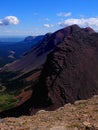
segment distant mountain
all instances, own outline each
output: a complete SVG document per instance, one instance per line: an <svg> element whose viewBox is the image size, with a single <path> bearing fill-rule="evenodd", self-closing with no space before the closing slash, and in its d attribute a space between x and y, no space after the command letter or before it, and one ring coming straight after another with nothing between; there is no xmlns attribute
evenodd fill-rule
<svg viewBox="0 0 98 130"><path fill-rule="evenodd" d="M32 47L28 52L24 54L24 56L12 63L4 66L0 71L0 76L1 92L0 99L1 97L0 104L0 109L2 113L0 113L1 117L8 116L18 116L24 114L30 114L30 109L32 114L33 113L43 108L45 109L52 110L57 108L69 102L74 103L75 99L76 100L84 99L90 97L95 94L98 94L98 57L98 34L92 29L88 27L86 28L81 28L76 25L72 25L57 31L53 34L49 33L45 35L42 41ZM5 100L1 101L4 96Z"/></svg>
<svg viewBox="0 0 98 130"><path fill-rule="evenodd" d="M33 68L33 69L43 64L45 61L47 57L47 54L51 51L65 39L63 38L65 38L70 35L71 35L73 31L73 34L75 29L77 31L81 29L76 25L74 25L74 29L75 27L74 31L73 28L69 27L59 30L53 33L54 34L48 33L46 34L40 43L32 47L32 49L31 49L25 53L23 57L20 60L13 62L13 64L8 65L8 67L11 71L15 70L19 71L20 70L26 70L26 72L29 68L29 70ZM89 33L94 32L91 28L85 28L85 29L83 28L82 30ZM28 37L23 41L30 41L30 39L34 38L32 37Z"/></svg>
<svg viewBox="0 0 98 130"><path fill-rule="evenodd" d="M11 43L15 42L19 42L24 40L25 36L0 36L0 42L7 43L5 42L10 42L8 43L13 42Z"/></svg>
<svg viewBox="0 0 98 130"><path fill-rule="evenodd" d="M49 41L47 40L49 40L51 36L50 32L49 34L46 34L42 40L33 46L30 50L25 53L24 53L23 57L22 57L18 60L17 60L11 64L9 64L5 66L7 69L7 66L9 70L13 71L16 70L14 71L19 71L21 70L25 72L26 70L26 72L34 69L40 66L45 62L47 55L48 54L51 49L49 49L49 51L46 51L46 47L48 43L49 45ZM24 42L28 40L28 38L24 40Z"/></svg>
<svg viewBox="0 0 98 130"><path fill-rule="evenodd" d="M39 36L34 37L32 36L26 37L23 41L19 42L0 42L0 67L1 67L6 64L11 62L19 58L27 51L35 44L39 42L41 39L42 41L43 35L41 35ZM11 53L11 52L14 52L13 57Z"/></svg>
<svg viewBox="0 0 98 130"><path fill-rule="evenodd" d="M29 36L24 39L24 42L28 43L32 43L33 41L33 45L34 44L38 42L41 40L43 40L41 39L45 36L44 35L40 35L38 36Z"/></svg>

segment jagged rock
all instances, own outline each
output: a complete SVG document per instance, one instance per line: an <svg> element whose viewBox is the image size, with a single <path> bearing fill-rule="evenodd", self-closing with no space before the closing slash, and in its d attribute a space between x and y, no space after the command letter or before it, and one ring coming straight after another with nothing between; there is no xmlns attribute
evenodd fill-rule
<svg viewBox="0 0 98 130"><path fill-rule="evenodd" d="M60 31L62 34L62 32L68 36L64 38L64 39L48 56L46 61L39 79L39 81L33 93L33 100L35 108L38 107L46 107L50 105L50 109L53 108L57 108L69 102L74 104L74 101L82 99L86 99L94 95L94 94L98 94L98 67L98 33L94 33L94 32L91 28L82 29L76 25L74 25L66 28Z"/></svg>
<svg viewBox="0 0 98 130"><path fill-rule="evenodd" d="M15 98L22 99L19 103L12 101L16 104L10 108L12 108L13 109L5 110L9 108L8 107L1 113L0 114L1 117L10 116L18 116L26 114L33 114L39 110L44 109L49 110L53 110L58 108L61 106L65 105L67 103L73 103L77 100L84 99L86 99L94 95L94 94L98 94L98 33L96 33L90 28L81 28L77 25L73 25L68 27L67 27L57 31L55 33L51 34L46 34L46 35L40 43L36 45L26 54L19 60L9 65L7 65L1 69L0 70L0 74L2 75L7 73L7 77L3 78L3 83L6 87L7 83L8 83L7 89L12 89L14 93L15 92L17 91L17 87L21 88L21 86L19 87L18 82L21 85L21 80L22 82L22 86L23 90L21 90L20 89L20 94L16 97L15 93ZM30 88L32 84L32 90L25 93L24 88L26 82L28 85L28 77L29 79L29 83ZM41 74L42 65L43 65L43 69ZM36 83L32 83L32 81L36 81ZM2 85L2 80L1 83Z"/></svg>
<svg viewBox="0 0 98 130"><path fill-rule="evenodd" d="M40 110L43 112L40 112L32 116L22 116L18 118L4 118L2 122L0 122L0 130L98 130L98 96L94 97L90 98L92 99L85 100L85 102L81 100L81 102L77 104L71 105L72 104L67 104L63 107L60 110L60 108L55 111L46 111ZM76 109L71 109L74 107Z"/></svg>

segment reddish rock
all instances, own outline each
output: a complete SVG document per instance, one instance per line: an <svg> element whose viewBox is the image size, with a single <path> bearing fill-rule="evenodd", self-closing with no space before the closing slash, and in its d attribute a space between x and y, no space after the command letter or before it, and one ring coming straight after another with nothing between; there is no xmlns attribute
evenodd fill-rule
<svg viewBox="0 0 98 130"><path fill-rule="evenodd" d="M81 28L77 25L73 25L66 28L59 30L56 32L52 34L47 34L44 38L41 43L33 47L31 51L26 54L23 58L7 66L0 71L4 72L9 70L12 72L15 70L25 70L23 71L31 70L44 63L43 69L38 82L37 85L36 85L32 87L32 91L33 93L31 98L24 103L18 107L5 111L1 113L0 114L1 117L10 116L18 116L26 114L30 114L30 110L32 110L32 114L36 112L38 110L43 108L46 109L50 110L55 109L69 102L72 103L77 100L89 98L95 94L98 94L98 33L95 33L92 29L88 28Z"/></svg>
<svg viewBox="0 0 98 130"><path fill-rule="evenodd" d="M57 108L69 102L74 103L74 101L82 99L86 99L94 95L94 94L98 94L98 34L93 31L91 34L91 29L88 28L84 29L79 28L77 25L72 25L74 26L71 26L61 30L59 33L60 38L61 36L60 32L63 35L71 34L66 37L62 41L48 56L38 83L33 93L33 98L34 106L35 108L46 107L48 106L49 109L53 108L51 109Z"/></svg>

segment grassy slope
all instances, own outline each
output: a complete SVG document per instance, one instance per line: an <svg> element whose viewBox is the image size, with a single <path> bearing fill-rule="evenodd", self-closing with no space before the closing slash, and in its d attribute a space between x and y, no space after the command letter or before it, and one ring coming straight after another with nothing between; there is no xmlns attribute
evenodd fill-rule
<svg viewBox="0 0 98 130"><path fill-rule="evenodd" d="M0 74L0 111L2 111L10 109L25 102L25 101L29 99L32 93L32 86L36 83L37 77L40 75L36 76L36 73L40 71L40 69L35 69L37 70L30 71L26 73L20 72L22 71L18 72L8 72L10 71L2 72ZM29 78L30 76L30 80Z"/></svg>

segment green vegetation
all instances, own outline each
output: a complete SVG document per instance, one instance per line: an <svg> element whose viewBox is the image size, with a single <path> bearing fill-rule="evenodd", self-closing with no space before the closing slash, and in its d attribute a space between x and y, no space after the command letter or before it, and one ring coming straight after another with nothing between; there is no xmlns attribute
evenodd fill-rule
<svg viewBox="0 0 98 130"><path fill-rule="evenodd" d="M41 70L43 68L41 67L35 69L31 71L30 71L18 78L19 79L17 80L22 79L26 78L35 73Z"/></svg>
<svg viewBox="0 0 98 130"><path fill-rule="evenodd" d="M4 92L6 89L6 87L1 85L0 86L0 92Z"/></svg>
<svg viewBox="0 0 98 130"><path fill-rule="evenodd" d="M5 94L1 94L0 97L0 111L6 110L15 106L17 102L17 99L15 99L14 95L10 93L9 94L7 93L3 93Z"/></svg>
<svg viewBox="0 0 98 130"><path fill-rule="evenodd" d="M32 87L30 86L28 86L24 88L24 91L28 91L32 89Z"/></svg>
<svg viewBox="0 0 98 130"><path fill-rule="evenodd" d="M32 89L32 86L36 84L36 81L31 81L33 80L27 81L26 78L27 78L33 74L40 70L40 68L38 68L32 71L30 71L26 73L22 73L22 71L12 72L7 70L3 72L0 72L0 111L2 111L13 108L14 107L18 105L16 104L20 102L20 100L16 97L19 95L24 91L28 91Z"/></svg>

